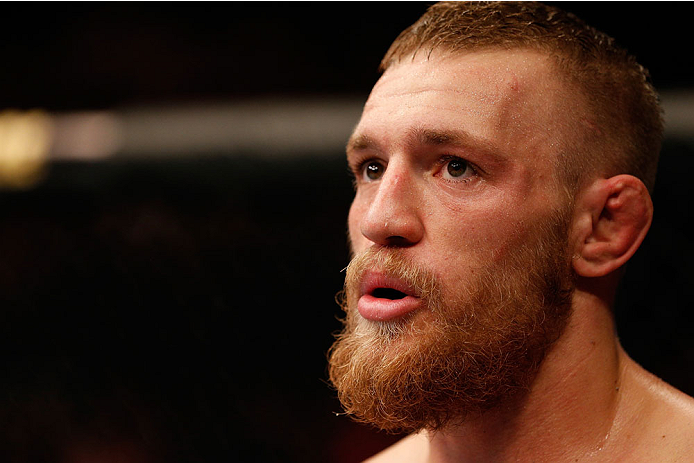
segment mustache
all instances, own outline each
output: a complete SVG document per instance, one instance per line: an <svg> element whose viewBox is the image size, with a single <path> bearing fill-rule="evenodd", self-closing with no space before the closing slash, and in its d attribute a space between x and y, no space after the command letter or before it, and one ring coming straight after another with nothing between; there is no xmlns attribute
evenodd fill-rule
<svg viewBox="0 0 694 463"><path fill-rule="evenodd" d="M413 290L415 296L425 299L430 299L440 294L441 284L438 277L430 270L408 257L399 249L380 247L371 247L353 257L346 269L345 286L345 292L348 298L358 296L362 280L367 272L374 271L381 273L390 278L400 280Z"/></svg>

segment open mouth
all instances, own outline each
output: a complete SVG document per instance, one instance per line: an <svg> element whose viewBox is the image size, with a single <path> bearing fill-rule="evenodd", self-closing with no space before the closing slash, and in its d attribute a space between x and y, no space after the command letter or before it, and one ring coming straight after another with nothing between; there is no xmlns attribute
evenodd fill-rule
<svg viewBox="0 0 694 463"><path fill-rule="evenodd" d="M374 289L372 293L371 293L373 297L382 299L397 300L407 297L407 294L401 291L397 290L393 288L383 287L379 287Z"/></svg>
<svg viewBox="0 0 694 463"><path fill-rule="evenodd" d="M417 292L405 281L398 278L391 277L379 272L367 272L362 279L360 291L361 295L358 301L357 308L360 314L366 319L380 321L395 319L415 310L421 305L421 299L417 296Z"/></svg>

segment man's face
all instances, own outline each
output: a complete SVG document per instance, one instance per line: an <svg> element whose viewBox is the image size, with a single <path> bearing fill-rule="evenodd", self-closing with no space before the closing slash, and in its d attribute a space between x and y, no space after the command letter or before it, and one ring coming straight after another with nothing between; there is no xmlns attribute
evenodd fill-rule
<svg viewBox="0 0 694 463"><path fill-rule="evenodd" d="M493 51L452 57L434 54L430 59L419 58L391 67L376 84L348 146L348 160L356 178L356 195L349 214L349 233L355 258L346 278L347 327L331 353L331 377L349 411L383 428L415 430L425 426L436 426L468 411L482 409L523 387L565 324L571 284L565 252L569 215L554 167L568 137L570 107L579 106L554 75L549 60L530 51Z"/></svg>
<svg viewBox="0 0 694 463"><path fill-rule="evenodd" d="M348 160L356 175L357 191L349 215L349 233L353 251L357 254L374 245L399 245L412 257L432 268L441 278L463 284L475 270L502 257L524 240L536 221L563 207L563 201L556 178L554 164L561 151L566 125L565 106L569 97L553 75L553 69L546 59L533 52L505 52L475 53L457 57L442 57L405 63L388 70L375 86L348 146Z"/></svg>

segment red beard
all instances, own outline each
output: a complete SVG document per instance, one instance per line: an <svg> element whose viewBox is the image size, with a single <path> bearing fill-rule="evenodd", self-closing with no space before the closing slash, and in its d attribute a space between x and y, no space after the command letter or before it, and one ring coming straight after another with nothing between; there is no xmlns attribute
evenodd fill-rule
<svg viewBox="0 0 694 463"><path fill-rule="evenodd" d="M564 215L557 215L535 233L538 238L522 246L506 259L487 266L461 292L455 300L444 300L442 284L432 273L406 258L398 248L373 248L354 258L348 267L342 304L347 314L344 329L330 351L330 379L347 414L387 431L413 432L423 429L439 429L454 422L460 422L471 413L483 412L528 390L546 353L563 331L569 315L573 281L570 262L565 253L567 221ZM364 271L376 268L416 289L423 304L415 313L393 321L375 322L362 318L356 309L361 278Z"/></svg>

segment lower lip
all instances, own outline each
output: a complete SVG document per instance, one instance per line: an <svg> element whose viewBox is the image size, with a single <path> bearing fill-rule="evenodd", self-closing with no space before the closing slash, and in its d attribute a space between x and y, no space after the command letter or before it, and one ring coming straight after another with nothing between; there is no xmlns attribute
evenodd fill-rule
<svg viewBox="0 0 694 463"><path fill-rule="evenodd" d="M421 299L411 296L407 296L401 299L394 300L375 297L367 294L360 297L357 308L362 317L374 321L386 321L401 317L417 309L421 303Z"/></svg>

